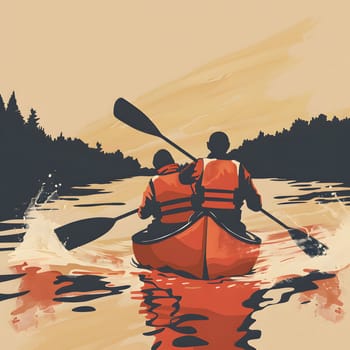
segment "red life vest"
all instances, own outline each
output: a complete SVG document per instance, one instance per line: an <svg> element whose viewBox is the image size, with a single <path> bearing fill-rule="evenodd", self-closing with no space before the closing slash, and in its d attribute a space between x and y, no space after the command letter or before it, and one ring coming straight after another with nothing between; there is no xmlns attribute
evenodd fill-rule
<svg viewBox="0 0 350 350"><path fill-rule="evenodd" d="M235 209L236 207L234 202L235 194L239 187L239 176L240 162L233 160L226 160L205 158L203 159L199 159L197 165L200 169L202 166L202 173L200 185L201 185L203 192L203 201L201 205L203 208L218 209Z"/></svg>
<svg viewBox="0 0 350 350"><path fill-rule="evenodd" d="M179 179L178 166L174 166L169 169L169 165L162 175L162 168L158 171L161 175L154 176L150 183L154 197L154 198L160 209L160 221L163 223L180 223L187 222L189 218L194 212L192 208L192 204L191 199L193 195L193 191L191 186L180 183Z"/></svg>

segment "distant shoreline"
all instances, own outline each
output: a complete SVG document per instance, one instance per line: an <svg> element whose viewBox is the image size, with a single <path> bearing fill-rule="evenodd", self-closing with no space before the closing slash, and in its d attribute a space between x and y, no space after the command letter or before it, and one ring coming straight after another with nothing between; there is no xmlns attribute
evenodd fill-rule
<svg viewBox="0 0 350 350"><path fill-rule="evenodd" d="M345 184L350 184L350 163L348 154L350 149L350 118L340 119L334 117L329 121L326 115L321 114L317 118L313 118L310 122L300 119L295 120L291 127L273 135L265 134L261 131L254 140L244 140L241 146L229 153L229 158L241 161L255 178L280 178L309 181L341 182Z"/></svg>
<svg viewBox="0 0 350 350"><path fill-rule="evenodd" d="M42 186L38 201L43 203L54 190L60 194L75 186L82 186L93 183L105 183L110 181L145 175L154 175L154 169L142 168L138 160L124 155L120 150L110 153L104 152L101 144L97 142L95 148L90 147L80 139L65 138L62 134L55 138L47 135L39 123L39 118L33 108L26 121L22 116L17 104L15 93L12 93L6 107L0 94L0 158L2 170L0 174L0 220L18 218L22 217L32 198L36 196ZM255 139L243 141L242 145L228 154L228 158L240 160L250 172L253 178L267 178L284 179L292 181L308 181L339 182L345 185L350 184L350 163L347 158L350 147L350 118L340 120L336 117L329 121L325 115L321 114L309 122L301 119L295 120L291 127L273 135L265 134L261 131Z"/></svg>

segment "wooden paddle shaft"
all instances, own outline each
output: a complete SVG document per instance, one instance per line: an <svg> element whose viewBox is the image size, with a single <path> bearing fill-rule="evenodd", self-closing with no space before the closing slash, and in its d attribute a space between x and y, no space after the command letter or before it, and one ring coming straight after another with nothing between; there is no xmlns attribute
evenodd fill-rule
<svg viewBox="0 0 350 350"><path fill-rule="evenodd" d="M291 229L291 228L282 222L271 214L262 208L261 209L260 211L274 221L286 229Z"/></svg>
<svg viewBox="0 0 350 350"><path fill-rule="evenodd" d="M115 221L116 219L116 221L127 217L132 215L138 212L138 209L134 209L130 211L119 216L114 218Z"/></svg>
<svg viewBox="0 0 350 350"><path fill-rule="evenodd" d="M161 134L159 137L160 137L171 145L179 151L181 152L194 161L196 161L196 158L192 155L190 154L182 148L169 139L165 136Z"/></svg>

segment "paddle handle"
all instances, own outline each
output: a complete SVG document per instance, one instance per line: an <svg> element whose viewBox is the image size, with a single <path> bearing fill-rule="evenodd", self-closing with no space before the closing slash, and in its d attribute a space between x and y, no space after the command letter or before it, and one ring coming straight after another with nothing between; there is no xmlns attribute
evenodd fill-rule
<svg viewBox="0 0 350 350"><path fill-rule="evenodd" d="M259 210L268 217L277 223L281 226L288 230L291 229L291 228L272 215L272 214L268 212L262 208Z"/></svg>
<svg viewBox="0 0 350 350"><path fill-rule="evenodd" d="M130 211L119 216L114 218L115 221L125 218L134 214L138 212L138 209L134 209Z"/></svg>
<svg viewBox="0 0 350 350"><path fill-rule="evenodd" d="M189 158L194 161L196 161L196 158L192 155L176 144L165 136L161 134L158 136L160 137L165 141L167 142L179 151L186 155Z"/></svg>

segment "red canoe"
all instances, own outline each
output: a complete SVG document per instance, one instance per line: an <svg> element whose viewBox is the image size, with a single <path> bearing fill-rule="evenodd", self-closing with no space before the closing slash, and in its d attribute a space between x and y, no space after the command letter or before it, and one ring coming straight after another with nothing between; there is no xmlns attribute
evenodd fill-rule
<svg viewBox="0 0 350 350"><path fill-rule="evenodd" d="M258 257L261 239L251 233L247 232L243 235L235 233L218 221L214 214L210 212L199 214L194 221L190 222L170 233L154 235L145 230L138 233L133 236L133 250L138 263L142 266L148 268L162 270L171 270L186 276L202 279L215 279L220 277L229 276L243 275L252 271Z"/></svg>

